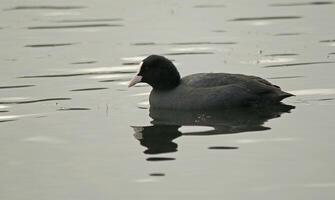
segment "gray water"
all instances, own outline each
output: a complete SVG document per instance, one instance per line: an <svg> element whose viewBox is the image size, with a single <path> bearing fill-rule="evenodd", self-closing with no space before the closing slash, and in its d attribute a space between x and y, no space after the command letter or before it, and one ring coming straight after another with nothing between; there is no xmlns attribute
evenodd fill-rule
<svg viewBox="0 0 335 200"><path fill-rule="evenodd" d="M335 101L334 73L335 59L335 3L331 1L316 2L302 1L240 1L156 1L152 0L138 1L63 1L22 1L2 0L0 7L0 177L0 199L8 200L141 199L335 199L334 121ZM201 72L224 72L250 74L262 77L297 95L283 102L294 107L209 113L158 112L150 111L147 100L151 88L145 85L129 89L126 84L134 74L141 59L149 54L162 54L175 61L181 74L186 75Z"/></svg>

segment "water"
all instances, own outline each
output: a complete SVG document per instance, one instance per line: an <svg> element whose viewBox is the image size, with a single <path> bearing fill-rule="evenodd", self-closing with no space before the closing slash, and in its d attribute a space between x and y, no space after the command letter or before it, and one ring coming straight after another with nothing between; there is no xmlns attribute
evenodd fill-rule
<svg viewBox="0 0 335 200"><path fill-rule="evenodd" d="M0 198L8 200L65 199L234 199L335 199L334 155L334 122L335 100L334 75L335 49L334 36L335 4L331 1L314 2L296 1L287 2L258 0L248 1L150 1L27 1L22 2L5 0L0 3L0 64L1 68L0 105ZM147 103L150 87L142 85L128 90L127 83L137 70L137 65L144 57L153 53L165 55L174 61L182 75L200 72L224 72L250 74L263 77L297 95L284 101L295 107L206 113L163 112L150 110Z"/></svg>

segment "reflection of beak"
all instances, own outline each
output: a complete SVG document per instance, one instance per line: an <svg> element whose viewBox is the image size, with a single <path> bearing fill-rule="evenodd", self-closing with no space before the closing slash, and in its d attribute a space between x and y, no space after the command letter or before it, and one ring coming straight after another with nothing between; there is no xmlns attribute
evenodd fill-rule
<svg viewBox="0 0 335 200"><path fill-rule="evenodd" d="M137 126L131 126L136 133L139 133L143 131L145 129L143 127Z"/></svg>
<svg viewBox="0 0 335 200"><path fill-rule="evenodd" d="M142 127L132 126L133 130L134 128L135 134L134 132L134 137L139 140L143 139L142 131L145 129Z"/></svg>
<svg viewBox="0 0 335 200"><path fill-rule="evenodd" d="M129 83L128 87L131 87L135 85L140 82L141 82L142 78L142 76L136 75L131 79L131 81Z"/></svg>

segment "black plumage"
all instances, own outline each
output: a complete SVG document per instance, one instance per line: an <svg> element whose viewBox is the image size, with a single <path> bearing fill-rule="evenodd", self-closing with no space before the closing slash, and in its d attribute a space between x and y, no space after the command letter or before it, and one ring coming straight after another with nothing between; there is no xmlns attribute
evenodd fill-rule
<svg viewBox="0 0 335 200"><path fill-rule="evenodd" d="M275 104L288 97L293 96L292 94L282 91L279 87L259 77L239 74L217 73L200 73L187 76L181 79L179 73L173 63L165 57L156 55L152 55L144 59L139 72L137 76L141 77L140 82L149 83L153 88L150 94L150 107L155 108L166 109L187 110L220 109L245 106L258 106L268 104Z"/></svg>

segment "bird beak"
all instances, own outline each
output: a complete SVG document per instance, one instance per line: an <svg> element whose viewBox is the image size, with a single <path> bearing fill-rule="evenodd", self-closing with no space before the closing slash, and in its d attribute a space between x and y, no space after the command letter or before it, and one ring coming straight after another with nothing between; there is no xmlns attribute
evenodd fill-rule
<svg viewBox="0 0 335 200"><path fill-rule="evenodd" d="M131 87L135 85L140 82L141 82L142 78L142 76L136 75L130 80L128 87Z"/></svg>
<svg viewBox="0 0 335 200"><path fill-rule="evenodd" d="M138 75L142 67L143 63L142 61L139 65L139 68L136 74L130 81L128 85L128 87L131 87L135 85L140 82L141 82L141 81L143 77L139 75Z"/></svg>

